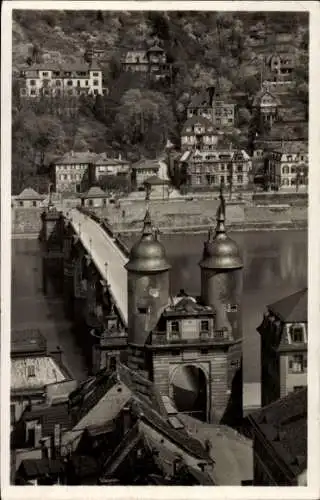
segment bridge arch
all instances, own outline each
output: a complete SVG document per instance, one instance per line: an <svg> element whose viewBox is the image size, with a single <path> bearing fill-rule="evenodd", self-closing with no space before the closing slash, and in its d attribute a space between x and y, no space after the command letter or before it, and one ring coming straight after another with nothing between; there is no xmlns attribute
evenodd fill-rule
<svg viewBox="0 0 320 500"><path fill-rule="evenodd" d="M170 374L169 381L169 395L175 404L178 411L189 414L194 417L202 421L208 421L210 409L210 392L208 371L204 365L193 362L187 362L189 363L180 364L173 368Z"/></svg>

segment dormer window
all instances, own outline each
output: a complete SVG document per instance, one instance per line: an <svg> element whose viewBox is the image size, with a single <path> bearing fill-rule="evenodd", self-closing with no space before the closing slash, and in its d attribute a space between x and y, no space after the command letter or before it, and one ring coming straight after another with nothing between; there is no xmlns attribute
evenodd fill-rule
<svg viewBox="0 0 320 500"><path fill-rule="evenodd" d="M204 332L208 332L209 330L209 321L207 320L201 320L201 331Z"/></svg>
<svg viewBox="0 0 320 500"><path fill-rule="evenodd" d="M303 327L300 325L295 325L290 328L291 342L294 343L303 343L304 341L304 334Z"/></svg>
<svg viewBox="0 0 320 500"><path fill-rule="evenodd" d="M29 365L27 368L27 374L28 378L35 377L35 366L33 365Z"/></svg>
<svg viewBox="0 0 320 500"><path fill-rule="evenodd" d="M179 335L180 333L180 322L178 320L174 320L172 321L171 321L169 326L170 328L170 330L171 336L175 337Z"/></svg>

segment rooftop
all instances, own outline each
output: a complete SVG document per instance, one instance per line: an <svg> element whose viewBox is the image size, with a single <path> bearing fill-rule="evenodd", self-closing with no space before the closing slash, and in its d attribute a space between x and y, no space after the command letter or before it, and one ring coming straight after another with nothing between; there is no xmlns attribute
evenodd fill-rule
<svg viewBox="0 0 320 500"><path fill-rule="evenodd" d="M105 198L109 195L98 186L92 186L87 192L81 195L82 198Z"/></svg>
<svg viewBox="0 0 320 500"><path fill-rule="evenodd" d="M11 356L17 357L20 356L24 356L25 354L38 353L46 353L47 343L45 338L42 334L39 329L30 329L16 330L17 329L11 331Z"/></svg>
<svg viewBox="0 0 320 500"><path fill-rule="evenodd" d="M156 160L143 159L133 164L132 167L134 169L150 169L159 170L160 166L158 161Z"/></svg>
<svg viewBox="0 0 320 500"><path fill-rule="evenodd" d="M183 135L187 132L186 128L193 127L199 125L204 127L207 129L212 129L212 132L216 130L210 120L202 116L194 116L190 118L184 123L183 128L181 134Z"/></svg>
<svg viewBox="0 0 320 500"><path fill-rule="evenodd" d="M208 315L212 315L215 313L211 307L199 304L197 300L193 297L189 296L183 296L181 297L174 297L172 303L165 309L164 314L169 315L182 315L186 316L203 314Z"/></svg>
<svg viewBox="0 0 320 500"><path fill-rule="evenodd" d="M31 188L25 188L19 195L15 197L16 199L23 200L42 200L46 197L44 196L39 194L38 192Z"/></svg>
<svg viewBox="0 0 320 500"><path fill-rule="evenodd" d="M295 476L299 474L305 470L307 466L307 387L291 393L290 394L255 412L250 415L250 420L257 426L276 453L282 460Z"/></svg>
<svg viewBox="0 0 320 500"><path fill-rule="evenodd" d="M12 358L11 363L11 387L12 391L31 390L38 390L49 384L62 381L69 378L65 370L52 356L46 355L36 356L20 358Z"/></svg>
<svg viewBox="0 0 320 500"><path fill-rule="evenodd" d="M93 70L101 71L99 64L93 59L92 63L88 64L84 62L80 61L76 63L72 63L68 64L67 63L47 62L35 64L31 66L24 66L19 69L22 71L41 71L46 70L50 71L81 72Z"/></svg>
<svg viewBox="0 0 320 500"><path fill-rule="evenodd" d="M298 322L307 323L308 321L308 287L301 290L272 304L267 306L270 311L282 321L288 323L293 323Z"/></svg>

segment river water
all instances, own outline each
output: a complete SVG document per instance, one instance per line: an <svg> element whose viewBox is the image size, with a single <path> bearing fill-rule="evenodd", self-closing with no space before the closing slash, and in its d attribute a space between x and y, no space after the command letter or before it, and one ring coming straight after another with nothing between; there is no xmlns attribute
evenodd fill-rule
<svg viewBox="0 0 320 500"><path fill-rule="evenodd" d="M243 317L244 383L256 383L260 381L260 340L256 329L261 321L265 306L307 286L307 231L267 231L265 232L239 232L229 235L236 240L243 252L244 268ZM86 367L81 351L69 324L63 316L61 298L47 296L43 297L41 278L41 260L38 240L13 240L13 247L12 328L33 328L38 326L48 338L49 345L53 348L59 343L64 352L65 363L77 379L86 377ZM162 235L161 240L165 247L172 266L171 275L171 291L174 295L183 287L189 294L200 294L200 270L198 263L201 257L205 235L201 234L189 235L176 234L174 235ZM132 238L131 243L136 239Z"/></svg>

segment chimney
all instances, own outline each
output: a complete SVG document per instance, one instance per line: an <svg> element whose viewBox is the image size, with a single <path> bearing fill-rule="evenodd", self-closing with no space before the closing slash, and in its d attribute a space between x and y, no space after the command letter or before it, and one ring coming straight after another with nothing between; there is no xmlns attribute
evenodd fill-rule
<svg viewBox="0 0 320 500"><path fill-rule="evenodd" d="M41 444L42 431L42 427L41 424L36 424L34 428L34 448L38 448Z"/></svg>
<svg viewBox="0 0 320 500"><path fill-rule="evenodd" d="M121 153L119 153L118 158L120 160L122 160L122 156Z"/></svg>
<svg viewBox="0 0 320 500"><path fill-rule="evenodd" d="M132 421L131 416L131 412L130 408L126 406L126 407L123 408L122 413L122 427L123 437L131 428Z"/></svg>

